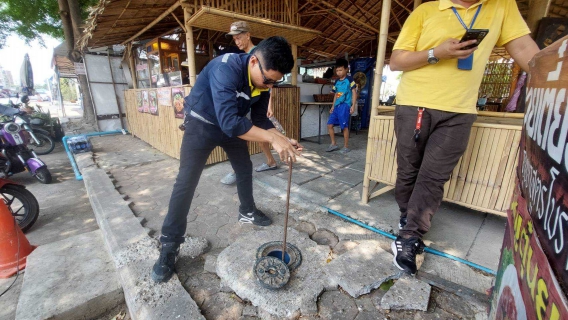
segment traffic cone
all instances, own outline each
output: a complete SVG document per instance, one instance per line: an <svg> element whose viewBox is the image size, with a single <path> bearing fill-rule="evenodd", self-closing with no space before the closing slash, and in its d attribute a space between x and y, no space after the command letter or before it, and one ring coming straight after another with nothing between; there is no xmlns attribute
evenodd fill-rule
<svg viewBox="0 0 568 320"><path fill-rule="evenodd" d="M31 245L17 224L13 216L4 201L0 201L0 278L8 278L14 275L20 270L24 269L26 265L26 257L36 248Z"/></svg>

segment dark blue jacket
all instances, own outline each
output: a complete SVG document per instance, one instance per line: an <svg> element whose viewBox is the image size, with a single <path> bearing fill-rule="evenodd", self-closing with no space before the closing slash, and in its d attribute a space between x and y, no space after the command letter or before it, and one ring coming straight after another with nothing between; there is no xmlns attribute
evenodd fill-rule
<svg viewBox="0 0 568 320"><path fill-rule="evenodd" d="M209 62L199 75L197 80L189 95L184 100L184 110L188 114L192 111L219 128L229 137L236 137L244 134L252 128L252 122L245 117L251 108L266 108L270 96L268 91L251 99L251 89L249 85L248 66L250 55L246 54L234 54L230 53L218 57ZM255 121L255 126L257 121L269 122L264 111L263 119Z"/></svg>

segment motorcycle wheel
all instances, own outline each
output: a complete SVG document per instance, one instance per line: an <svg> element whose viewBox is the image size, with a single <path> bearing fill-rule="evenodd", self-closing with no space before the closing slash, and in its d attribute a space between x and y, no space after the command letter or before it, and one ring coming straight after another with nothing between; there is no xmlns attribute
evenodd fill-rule
<svg viewBox="0 0 568 320"><path fill-rule="evenodd" d="M7 184L0 188L0 194L2 198L15 218L20 229L24 232L30 229L37 220L39 216L39 205L34 195L28 190L20 186Z"/></svg>
<svg viewBox="0 0 568 320"><path fill-rule="evenodd" d="M55 147L55 143L53 139L51 137L40 132L34 132L34 134L39 141L41 143L37 144L33 138L30 138L29 146L30 145L31 145L33 150L39 155L44 155L49 153L53 151Z"/></svg>
<svg viewBox="0 0 568 320"><path fill-rule="evenodd" d="M35 178L40 182L44 184L48 184L52 182L52 178L51 174L47 168L48 167L41 167L43 168L39 168L35 173Z"/></svg>

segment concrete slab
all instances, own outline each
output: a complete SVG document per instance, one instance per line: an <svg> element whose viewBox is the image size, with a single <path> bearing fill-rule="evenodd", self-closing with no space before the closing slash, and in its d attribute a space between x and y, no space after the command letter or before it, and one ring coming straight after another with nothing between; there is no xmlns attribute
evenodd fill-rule
<svg viewBox="0 0 568 320"><path fill-rule="evenodd" d="M430 297L431 289L430 285L411 276L404 276L395 282L395 283L387 292L383 297L381 301L381 308L387 310L417 310L426 311L428 308L428 304Z"/></svg>
<svg viewBox="0 0 568 320"><path fill-rule="evenodd" d="M499 265L499 260L494 258L500 256L501 246L496 244L502 243L505 232L505 227L507 219L506 217L488 214L485 219L475 239L466 256L466 259L477 264L485 266L493 270L497 270Z"/></svg>
<svg viewBox="0 0 568 320"><path fill-rule="evenodd" d="M39 247L28 257L25 274L16 314L16 319L77 319L78 314L83 318L95 318L118 305L124 301L120 284L112 260L104 248L104 243L101 231L93 231L48 244Z"/></svg>
<svg viewBox="0 0 568 320"><path fill-rule="evenodd" d="M324 292L320 298L319 307L319 314L322 319L347 320L353 320L357 315L359 311L356 304L353 299L344 293L337 291L332 292Z"/></svg>
<svg viewBox="0 0 568 320"><path fill-rule="evenodd" d="M353 187L363 182L364 173L354 170L347 168L342 168L332 172L326 176L347 184L351 185Z"/></svg>
<svg viewBox="0 0 568 320"><path fill-rule="evenodd" d="M379 287L382 283L391 279L397 279L401 276L402 272L392 264L392 254L380 248L380 244L376 241L371 240L362 241L358 246L330 262L325 269L330 278L354 298L366 294Z"/></svg>
<svg viewBox="0 0 568 320"><path fill-rule="evenodd" d="M21 273L17 280L15 276L11 278L5 279L0 279L0 292L4 292L13 282L13 285L10 290L5 293L0 300L0 319L15 319L17 305L24 277L23 273ZM14 284L14 279L16 281Z"/></svg>
<svg viewBox="0 0 568 320"><path fill-rule="evenodd" d="M255 231L245 234L224 250L220 254L217 260L217 273L220 277L223 284L230 287L242 299L250 300L253 305L274 315L281 317L290 317L296 314L312 314L314 309L317 314L317 308L316 304L317 298L323 290L326 280L322 269L330 252L326 247L318 245L309 239L305 233L300 233L293 229L288 228L288 238L290 242L299 248L302 254L302 264L292 272L290 280L285 287L278 290L268 290L259 285L253 273L257 249L266 242L281 240L283 236L283 230L279 227L266 227L259 231Z"/></svg>
<svg viewBox="0 0 568 320"><path fill-rule="evenodd" d="M132 135L126 135L119 134L111 136L115 143L109 144L104 142L109 137L90 137L93 147L96 152L95 156L98 165L102 168L123 168L133 166L146 164L171 158L142 141L138 139L132 139Z"/></svg>
<svg viewBox="0 0 568 320"><path fill-rule="evenodd" d="M295 168L293 169L292 178L292 182L296 184L301 185L318 178L321 177L321 174L304 168ZM288 170L287 170L283 172L275 175L277 177L282 179L286 181L288 181L288 174L289 176Z"/></svg>
<svg viewBox="0 0 568 320"><path fill-rule="evenodd" d="M443 203L432 219L431 228L424 238L424 242L431 247L461 258L465 258L475 240L487 214L476 211L452 204L448 203ZM486 266L493 262L487 260L481 265Z"/></svg>
<svg viewBox="0 0 568 320"><path fill-rule="evenodd" d="M319 178L309 182L304 185L303 186L307 189L314 191L330 198L334 198L353 187L352 185L341 182L324 176L324 177Z"/></svg>

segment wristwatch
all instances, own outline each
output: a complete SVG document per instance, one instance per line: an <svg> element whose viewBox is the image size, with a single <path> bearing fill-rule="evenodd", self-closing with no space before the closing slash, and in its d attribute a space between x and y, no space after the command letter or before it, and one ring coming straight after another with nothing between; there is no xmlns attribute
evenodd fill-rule
<svg viewBox="0 0 568 320"><path fill-rule="evenodd" d="M434 48L430 48L428 52L428 58L427 60L429 64L435 64L439 62L439 60L438 58L434 56Z"/></svg>

